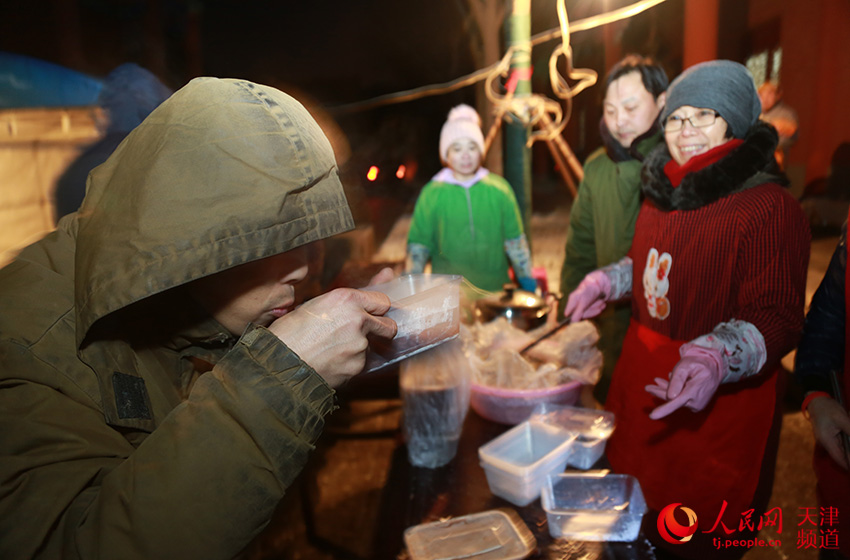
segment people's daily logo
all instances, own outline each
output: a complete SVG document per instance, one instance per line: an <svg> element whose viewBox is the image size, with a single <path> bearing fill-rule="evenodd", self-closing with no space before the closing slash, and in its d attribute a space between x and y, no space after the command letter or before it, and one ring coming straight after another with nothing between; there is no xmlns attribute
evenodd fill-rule
<svg viewBox="0 0 850 560"><path fill-rule="evenodd" d="M665 540L673 544L681 544L689 541L697 530L698 525L696 513L688 507L681 506L681 503L672 503L661 510L658 517L657 526L660 536ZM687 525L680 524L673 515L678 507L687 517Z"/></svg>

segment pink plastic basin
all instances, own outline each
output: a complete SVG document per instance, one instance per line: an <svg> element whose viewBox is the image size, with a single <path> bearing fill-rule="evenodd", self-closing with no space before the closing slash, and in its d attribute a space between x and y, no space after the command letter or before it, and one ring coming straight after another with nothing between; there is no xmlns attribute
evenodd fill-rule
<svg viewBox="0 0 850 560"><path fill-rule="evenodd" d="M573 405L578 401L582 384L576 380L564 384L543 389L532 389L526 390L495 387L471 384L470 403L471 407L481 416L492 421L504 424L515 425L528 419L536 405L543 403L566 405Z"/></svg>

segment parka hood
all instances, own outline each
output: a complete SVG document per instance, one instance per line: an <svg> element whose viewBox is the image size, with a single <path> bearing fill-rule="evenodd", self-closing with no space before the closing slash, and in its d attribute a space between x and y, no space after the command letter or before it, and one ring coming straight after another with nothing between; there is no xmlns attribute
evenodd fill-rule
<svg viewBox="0 0 850 560"><path fill-rule="evenodd" d="M312 116L299 102L278 90L242 80L197 78L175 93L129 134L107 161L89 174L86 197L76 217L75 291L77 344L81 344L92 325L106 315L146 298L222 270L293 249L301 245L352 229L354 224L339 177L331 145Z"/></svg>

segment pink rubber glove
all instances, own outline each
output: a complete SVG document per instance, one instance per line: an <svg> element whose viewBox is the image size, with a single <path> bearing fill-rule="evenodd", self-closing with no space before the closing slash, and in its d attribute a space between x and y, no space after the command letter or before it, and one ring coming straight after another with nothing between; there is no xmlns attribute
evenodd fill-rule
<svg viewBox="0 0 850 560"><path fill-rule="evenodd" d="M725 373L721 351L717 349L695 346L691 346L682 355L680 360L674 367L669 376L669 382L662 378L654 378L655 385L645 386L647 392L667 402L656 408L649 415L651 419L661 419L683 406L695 411L701 411L708 405L718 388Z"/></svg>
<svg viewBox="0 0 850 560"><path fill-rule="evenodd" d="M603 311L607 304L607 300L610 296L611 284L607 275L599 269L586 275L581 282L569 296L564 312L564 317L571 317L571 322L577 322L597 315Z"/></svg>

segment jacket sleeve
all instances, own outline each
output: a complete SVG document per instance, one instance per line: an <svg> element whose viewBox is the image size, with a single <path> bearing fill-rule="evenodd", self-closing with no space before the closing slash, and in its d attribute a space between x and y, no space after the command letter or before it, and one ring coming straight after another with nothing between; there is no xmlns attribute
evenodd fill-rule
<svg viewBox="0 0 850 560"><path fill-rule="evenodd" d="M415 244L423 246L427 249L431 255L435 254L439 249L436 245L434 232L437 225L434 213L431 183L427 183L423 188L415 204L408 234L408 245Z"/></svg>
<svg viewBox="0 0 850 560"><path fill-rule="evenodd" d="M735 271L737 293L732 294L736 301L731 319L752 323L763 337L766 351L766 362L762 371L771 371L779 366L781 359L797 345L804 323L805 291L811 240L808 224L798 202L783 192L779 197L765 197L748 209Z"/></svg>
<svg viewBox="0 0 850 560"><path fill-rule="evenodd" d="M597 263L593 211L593 195L592 190L586 179L579 184L578 194L572 205L567 233L565 249L565 258L562 267L560 288L562 299L559 307L561 314L566 303L566 296L573 291L587 274L597 268Z"/></svg>
<svg viewBox="0 0 850 560"><path fill-rule="evenodd" d="M494 177L497 181L503 185L503 191L504 195L501 200L502 204L502 228L503 241L516 239L525 234L523 220L519 206L513 189L507 181L501 177L491 173L490 177Z"/></svg>
<svg viewBox="0 0 850 560"><path fill-rule="evenodd" d="M847 224L845 223L840 240L833 254L824 278L814 294L806 318L802 336L796 353L794 373L795 377L805 392L816 391L825 391L832 394L831 382L828 376L830 371L839 371L843 376L846 338L845 331L846 320L845 301L845 287L847 252Z"/></svg>
<svg viewBox="0 0 850 560"><path fill-rule="evenodd" d="M10 371L8 367L27 363L24 348L0 348L4 375L0 391L0 557L7 560L28 558L214 559L235 557L269 520L276 505L301 470L333 406L333 392L316 373L263 327L250 328L214 369L198 378L187 400L175 407L136 449L125 436L106 424L97 404L71 383L47 383L51 376L63 378L60 372L51 372L43 362L31 363L32 371Z"/></svg>

